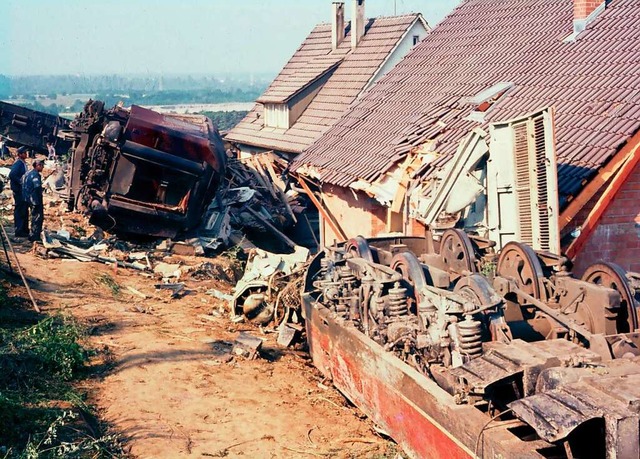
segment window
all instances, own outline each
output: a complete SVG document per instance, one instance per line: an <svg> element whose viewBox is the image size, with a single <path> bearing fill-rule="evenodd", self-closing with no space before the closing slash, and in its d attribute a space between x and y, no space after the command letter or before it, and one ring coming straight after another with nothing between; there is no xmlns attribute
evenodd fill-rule
<svg viewBox="0 0 640 459"><path fill-rule="evenodd" d="M420 36L418 35L413 35L413 45L414 45L418 44L420 40Z"/></svg>
<svg viewBox="0 0 640 459"><path fill-rule="evenodd" d="M286 129L290 128L289 121L289 107L285 104L264 104L264 123L265 127L281 128Z"/></svg>

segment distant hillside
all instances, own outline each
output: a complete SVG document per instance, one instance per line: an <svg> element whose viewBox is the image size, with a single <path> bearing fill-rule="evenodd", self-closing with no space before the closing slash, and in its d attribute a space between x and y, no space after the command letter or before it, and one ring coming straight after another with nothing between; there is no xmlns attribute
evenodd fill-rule
<svg viewBox="0 0 640 459"><path fill-rule="evenodd" d="M227 130L232 128L241 120L247 115L248 111L221 111L211 112L205 111L200 113L210 118L220 131Z"/></svg>

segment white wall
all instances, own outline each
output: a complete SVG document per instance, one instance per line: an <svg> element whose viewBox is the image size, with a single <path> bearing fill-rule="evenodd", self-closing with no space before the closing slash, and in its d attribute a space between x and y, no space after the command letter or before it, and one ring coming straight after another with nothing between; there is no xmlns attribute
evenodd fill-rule
<svg viewBox="0 0 640 459"><path fill-rule="evenodd" d="M371 82L369 84L366 89L373 83L379 79L396 66L399 61L414 47L413 42L413 36L418 35L420 41L425 38L428 32L420 20L416 22L408 32L398 46L392 53Z"/></svg>

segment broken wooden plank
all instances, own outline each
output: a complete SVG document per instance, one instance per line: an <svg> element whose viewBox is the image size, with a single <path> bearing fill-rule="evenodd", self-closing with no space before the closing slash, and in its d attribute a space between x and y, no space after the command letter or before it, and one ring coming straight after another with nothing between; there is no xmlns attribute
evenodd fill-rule
<svg viewBox="0 0 640 459"><path fill-rule="evenodd" d="M262 222L274 235L288 246L293 249L298 245L286 236L261 215L249 207L247 207L246 210L248 212L255 218Z"/></svg>
<svg viewBox="0 0 640 459"><path fill-rule="evenodd" d="M335 234L339 236L342 240L346 241L347 237L343 230L327 209L325 209L321 202L318 199L305 181L305 180L302 176L298 175L298 181L307 194L318 210L325 219Z"/></svg>
<svg viewBox="0 0 640 459"><path fill-rule="evenodd" d="M252 156L252 163L255 169L260 177L262 181L274 200L280 200L275 190L273 185L269 179L268 181L268 176L258 159Z"/></svg>

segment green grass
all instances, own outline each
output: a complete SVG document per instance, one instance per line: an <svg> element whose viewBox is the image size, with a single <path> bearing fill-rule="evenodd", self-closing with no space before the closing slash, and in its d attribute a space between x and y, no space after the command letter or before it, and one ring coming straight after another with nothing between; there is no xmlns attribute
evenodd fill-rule
<svg viewBox="0 0 640 459"><path fill-rule="evenodd" d="M74 383L88 375L87 363L91 353L83 347L84 332L82 327L70 316L37 314L26 308L23 299L7 298L6 287L0 285L0 459L7 459L69 457L85 458L124 457L116 437L101 435L86 419L93 419L90 408L85 404L83 395L75 389Z"/></svg>

